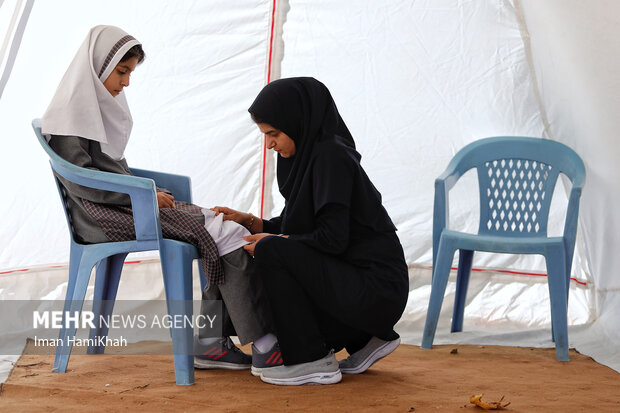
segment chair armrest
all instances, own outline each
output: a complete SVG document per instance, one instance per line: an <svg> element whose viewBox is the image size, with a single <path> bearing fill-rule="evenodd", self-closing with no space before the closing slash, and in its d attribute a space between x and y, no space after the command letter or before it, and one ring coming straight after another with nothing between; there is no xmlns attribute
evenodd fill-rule
<svg viewBox="0 0 620 413"><path fill-rule="evenodd" d="M131 168L132 173L136 176L140 177L149 178L155 181L156 186L160 188L164 188L170 191L176 200L190 203L192 202L191 185L191 179L187 176L167 173L135 168Z"/></svg>
<svg viewBox="0 0 620 413"><path fill-rule="evenodd" d="M433 266L435 266L436 256L442 231L449 226L449 192L459 179L465 172L460 165L460 157L457 155L449 164L442 174L435 180L435 189L433 219Z"/></svg>
<svg viewBox="0 0 620 413"><path fill-rule="evenodd" d="M460 178L466 171L460 168L457 162L453 159L449 164L444 171L436 180L436 186L438 181L442 181L448 191L453 187Z"/></svg>
<svg viewBox="0 0 620 413"><path fill-rule="evenodd" d="M159 211L156 196L156 187L152 179L81 168L58 157L50 160L53 170L69 181L91 188L106 190L128 194L131 199L137 241L157 240L162 238L159 217Z"/></svg>
<svg viewBox="0 0 620 413"><path fill-rule="evenodd" d="M582 190L582 186L573 186L570 191L567 209L564 226L563 235L567 247L574 246L575 242L578 220L580 199ZM570 248L571 252L572 248Z"/></svg>
<svg viewBox="0 0 620 413"><path fill-rule="evenodd" d="M433 247L433 269L436 264L436 258L438 250L440 237L443 230L448 226L449 218L449 189L445 178L437 178L435 181L434 208L433 213L433 229L432 233Z"/></svg>
<svg viewBox="0 0 620 413"><path fill-rule="evenodd" d="M446 227L448 223L449 199L449 192L459 179L463 175L464 171L460 170L456 162L452 161L440 176L435 181L434 219L440 218L442 229Z"/></svg>
<svg viewBox="0 0 620 413"><path fill-rule="evenodd" d="M575 244L576 240L580 200L582 189L583 179L578 182L574 182L574 184L570 191L566 215L563 233L563 238L566 254L565 260L566 271L570 274L572 266Z"/></svg>

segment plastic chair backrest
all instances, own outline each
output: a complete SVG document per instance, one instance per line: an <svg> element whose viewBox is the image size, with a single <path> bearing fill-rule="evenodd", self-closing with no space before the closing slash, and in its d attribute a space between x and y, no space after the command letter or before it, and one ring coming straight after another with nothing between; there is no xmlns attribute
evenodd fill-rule
<svg viewBox="0 0 620 413"><path fill-rule="evenodd" d="M49 157L52 170L54 170L54 163L68 163L52 150L48 143L46 138L41 134L41 123L40 119L35 119L33 122L33 127L38 141ZM75 229L72 222L72 218L69 212L67 201L67 192L60 182L57 176L54 173L54 178L58 191L60 195L64 213L68 225L71 238L71 242L76 242Z"/></svg>
<svg viewBox="0 0 620 413"><path fill-rule="evenodd" d="M580 158L572 149L561 143L539 138L513 137L495 137L478 140L466 146L455 155L448 168L460 176L472 168L477 168L480 199L480 215L479 234L498 235L512 237L546 237L549 210L555 186L560 173L565 174L580 192L585 176L585 168Z"/></svg>
<svg viewBox="0 0 620 413"><path fill-rule="evenodd" d="M51 166L55 173L72 182L93 188L125 193L130 196L132 205L137 241L157 241L162 239L158 208L155 193L155 184L153 180L148 178L118 174L79 167L65 160L53 151L41 131L41 119L33 119L32 125L39 142L49 157ZM56 176L55 179L63 201L63 206L73 241L75 242L74 231L66 201L66 192Z"/></svg>

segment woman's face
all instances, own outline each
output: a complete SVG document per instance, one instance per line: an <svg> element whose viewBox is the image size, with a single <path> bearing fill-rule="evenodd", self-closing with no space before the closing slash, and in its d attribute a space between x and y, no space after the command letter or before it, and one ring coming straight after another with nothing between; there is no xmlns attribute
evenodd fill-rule
<svg viewBox="0 0 620 413"><path fill-rule="evenodd" d="M130 75L136 67L138 63L138 57L134 57L119 63L117 65L108 77L104 82L104 85L111 95L115 97L122 91L124 87L128 87L130 82Z"/></svg>
<svg viewBox="0 0 620 413"><path fill-rule="evenodd" d="M296 149L295 142L287 135L283 132L266 123L258 123L257 125L261 131L266 137L266 145L268 149L272 149L279 153L284 158L292 157L295 153Z"/></svg>

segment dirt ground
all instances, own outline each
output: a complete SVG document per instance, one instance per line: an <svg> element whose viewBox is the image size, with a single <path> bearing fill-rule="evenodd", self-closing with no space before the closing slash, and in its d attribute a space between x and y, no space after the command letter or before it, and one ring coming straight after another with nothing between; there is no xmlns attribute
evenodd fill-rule
<svg viewBox="0 0 620 413"><path fill-rule="evenodd" d="M23 355L17 362L10 376L0 389L0 412L106 411L161 412L173 411L272 412L286 411L305 412L477 412L482 410L468 402L471 395L484 393L483 400L495 401L504 396L504 402L511 402L506 411L514 412L620 412L620 374L574 351L570 352L571 362L556 362L554 349L543 349L466 345L437 346L432 350L423 350L416 346L401 345L395 352L360 375L344 375L341 384L317 386L283 387L265 384L247 371L196 371L196 383L192 386L175 386L172 355L72 355L66 375L51 373L53 355Z"/></svg>

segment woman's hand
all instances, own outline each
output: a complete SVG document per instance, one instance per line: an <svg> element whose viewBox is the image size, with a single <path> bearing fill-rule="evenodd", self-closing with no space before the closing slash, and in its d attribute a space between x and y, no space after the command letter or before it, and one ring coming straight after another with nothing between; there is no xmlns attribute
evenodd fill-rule
<svg viewBox="0 0 620 413"><path fill-rule="evenodd" d="M251 242L250 243L243 246L244 249L248 252L250 256L254 257L254 251L257 243L262 239L268 236L272 236L275 234L263 233L259 233L247 236L246 237L245 235L244 240Z"/></svg>
<svg viewBox="0 0 620 413"><path fill-rule="evenodd" d="M216 215L223 214L223 220L231 220L240 224L247 228L250 224L252 220L252 216L248 213L240 212L227 207L217 206L210 209L213 211L215 211Z"/></svg>
<svg viewBox="0 0 620 413"><path fill-rule="evenodd" d="M170 194L163 192L157 192L157 196L158 206L160 209L163 208L175 208L175 204L174 197Z"/></svg>

